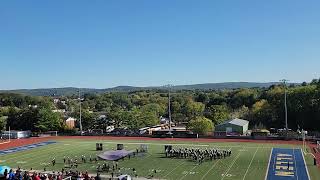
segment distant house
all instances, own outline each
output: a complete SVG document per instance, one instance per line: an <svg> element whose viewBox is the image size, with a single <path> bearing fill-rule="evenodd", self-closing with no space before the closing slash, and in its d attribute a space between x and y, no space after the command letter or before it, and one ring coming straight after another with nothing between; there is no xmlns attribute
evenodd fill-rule
<svg viewBox="0 0 320 180"><path fill-rule="evenodd" d="M70 117L65 120L66 126L70 129L74 129L75 127L75 126L77 119Z"/></svg>
<svg viewBox="0 0 320 180"><path fill-rule="evenodd" d="M60 102L64 105L66 105L66 101L62 101Z"/></svg>
<svg viewBox="0 0 320 180"><path fill-rule="evenodd" d="M106 115L101 115L97 118L100 119L106 119L107 118Z"/></svg>
<svg viewBox="0 0 320 180"><path fill-rule="evenodd" d="M169 124L169 121L171 121L167 118L161 116L160 119L160 124Z"/></svg>
<svg viewBox="0 0 320 180"><path fill-rule="evenodd" d="M140 136L141 135L145 134L149 131L150 127L143 127L145 128L140 128L139 131Z"/></svg>
<svg viewBox="0 0 320 180"><path fill-rule="evenodd" d="M114 126L107 126L106 129L107 134L108 133L112 132L115 128Z"/></svg>
<svg viewBox="0 0 320 180"><path fill-rule="evenodd" d="M67 111L64 109L55 109L57 110L52 110L52 112L61 113L65 113Z"/></svg>
<svg viewBox="0 0 320 180"><path fill-rule="evenodd" d="M178 127L173 127L172 130L175 131L187 131L186 127L182 126Z"/></svg>
<svg viewBox="0 0 320 180"><path fill-rule="evenodd" d="M237 119L234 119L226 121L223 123L216 126L215 127L215 132L226 132L227 134L242 135L246 133L248 131L249 121L241 119L235 118Z"/></svg>
<svg viewBox="0 0 320 180"><path fill-rule="evenodd" d="M29 105L29 108L36 109L38 108L38 105Z"/></svg>

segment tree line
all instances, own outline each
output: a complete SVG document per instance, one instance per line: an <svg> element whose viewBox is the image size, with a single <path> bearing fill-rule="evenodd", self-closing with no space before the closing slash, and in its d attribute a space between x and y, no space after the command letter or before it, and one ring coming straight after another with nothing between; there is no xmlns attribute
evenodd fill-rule
<svg viewBox="0 0 320 180"><path fill-rule="evenodd" d="M284 85L274 85L267 88L251 88L227 90L208 90L204 91L196 90L181 90L171 92L171 98L170 102L173 122L186 124L191 130L206 124L207 129L213 129L215 125L219 124L231 118L241 118L249 120L251 128L285 128L284 120L285 116L284 107ZM168 117L168 92L163 89L159 90L145 90L130 92L110 92L102 94L84 94L82 104L83 112L82 117L83 129L94 129L105 128L109 125L113 125L120 128L125 127L131 129L138 129L142 127L151 126L159 124L159 116ZM66 129L64 118L70 116L77 118L79 117L79 102L77 96L60 97L60 100L65 100L65 104L57 103L53 104L53 97L44 97L28 96L20 94L4 93L0 93L0 128L4 129L9 126L18 130L31 130L35 131L62 130ZM289 128L294 129L303 128L313 132L320 128L320 80L312 80L312 83L303 83L300 85L290 85L286 88L287 92L288 118ZM51 110L65 108L67 113L56 113ZM100 115L104 115L104 118L99 118Z"/></svg>

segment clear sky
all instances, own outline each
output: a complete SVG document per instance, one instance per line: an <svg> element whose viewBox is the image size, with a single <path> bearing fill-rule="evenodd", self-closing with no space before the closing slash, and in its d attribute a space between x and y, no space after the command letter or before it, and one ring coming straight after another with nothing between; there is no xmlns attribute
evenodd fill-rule
<svg viewBox="0 0 320 180"><path fill-rule="evenodd" d="M53 1L47 0L9 0L0 2L0 89L63 87L69 86L99 88L104 88L122 85L145 86L172 84L184 84L237 81L263 82L274 81L285 78L295 82L309 81L320 76L320 0L313 0L209 0L57 0Z"/></svg>

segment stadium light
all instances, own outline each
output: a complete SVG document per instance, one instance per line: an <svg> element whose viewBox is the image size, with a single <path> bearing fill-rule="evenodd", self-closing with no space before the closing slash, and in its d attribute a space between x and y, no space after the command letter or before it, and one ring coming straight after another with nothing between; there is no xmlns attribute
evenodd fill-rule
<svg viewBox="0 0 320 180"><path fill-rule="evenodd" d="M287 106L287 94L286 87L287 89L286 83L290 80L283 79L279 81L282 82L284 86L284 100L285 116L285 120L286 132L286 136L288 136L288 121Z"/></svg>

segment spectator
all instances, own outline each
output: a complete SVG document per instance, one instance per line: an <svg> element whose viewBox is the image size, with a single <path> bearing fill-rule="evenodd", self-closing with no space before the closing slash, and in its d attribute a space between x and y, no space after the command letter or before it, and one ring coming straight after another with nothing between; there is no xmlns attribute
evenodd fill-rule
<svg viewBox="0 0 320 180"><path fill-rule="evenodd" d="M23 176L22 178L21 171L19 170L17 170L15 176L15 180L22 180Z"/></svg>
<svg viewBox="0 0 320 180"><path fill-rule="evenodd" d="M98 172L97 175L95 178L95 180L101 180L100 174Z"/></svg>
<svg viewBox="0 0 320 180"><path fill-rule="evenodd" d="M10 169L9 174L9 175L8 179L11 180L15 180L15 174L14 174L12 169Z"/></svg>
<svg viewBox="0 0 320 180"><path fill-rule="evenodd" d="M5 179L6 179L10 178L8 176L8 171L9 170L5 169L4 174Z"/></svg>
<svg viewBox="0 0 320 180"><path fill-rule="evenodd" d="M36 173L34 173L33 176L33 180L41 180L38 174Z"/></svg>

